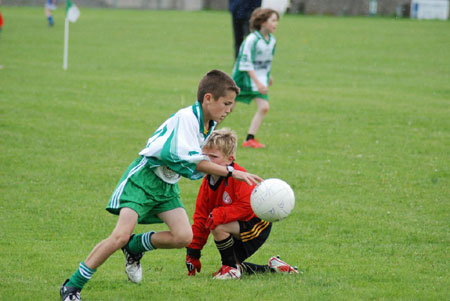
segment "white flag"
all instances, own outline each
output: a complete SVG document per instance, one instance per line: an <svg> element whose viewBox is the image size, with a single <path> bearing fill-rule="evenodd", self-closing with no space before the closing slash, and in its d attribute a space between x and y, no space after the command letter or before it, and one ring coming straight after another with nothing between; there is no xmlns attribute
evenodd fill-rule
<svg viewBox="0 0 450 301"><path fill-rule="evenodd" d="M66 18L71 22L76 22L80 15L80 11L76 5L69 0L67 2L67 7Z"/></svg>

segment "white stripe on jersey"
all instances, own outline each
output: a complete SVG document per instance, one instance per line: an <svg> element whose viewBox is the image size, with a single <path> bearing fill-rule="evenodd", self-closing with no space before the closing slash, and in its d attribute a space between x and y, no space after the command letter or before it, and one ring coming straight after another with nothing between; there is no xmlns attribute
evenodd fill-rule
<svg viewBox="0 0 450 301"><path fill-rule="evenodd" d="M211 122L209 131L206 136L203 132L204 127L200 101L197 101L194 105L180 110L163 123L149 139L146 147L138 153L148 158L153 167L156 167L155 173L163 180L168 183L172 184L177 182L179 178L164 172L161 168L156 168L159 166L167 166L171 170L177 174L192 179L201 179L205 174L196 171L196 165L201 161L208 160L208 157L202 154L201 148L204 144L206 139L209 134L216 126L216 122Z"/></svg>

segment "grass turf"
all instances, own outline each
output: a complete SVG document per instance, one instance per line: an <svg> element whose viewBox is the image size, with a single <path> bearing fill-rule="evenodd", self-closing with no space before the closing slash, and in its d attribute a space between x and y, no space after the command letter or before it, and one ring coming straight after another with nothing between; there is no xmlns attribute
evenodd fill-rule
<svg viewBox="0 0 450 301"><path fill-rule="evenodd" d="M278 45L273 68L274 84L270 91L270 111L257 137L269 146L263 150L238 149L238 162L250 171L267 178L276 177L289 181L296 193L297 203L291 217L274 225L269 241L250 259L256 263L265 263L270 256L277 254L302 270L299 276L267 275L226 282L213 281L209 275L220 267L218 253L210 239L203 252L201 273L194 278L187 278L184 262L184 250L159 250L146 255L143 260L144 280L141 285L131 285L124 274L122 253L115 253L100 269L81 294L85 300L164 299L183 300L238 299L449 299L449 269L450 171L450 93L449 22L383 19L286 16L281 20L277 33ZM226 12L193 12L81 9L81 19L70 27L69 71L62 71L63 37L63 8L55 13L55 28L47 28L42 8L2 7L5 23L0 39L0 147L1 154L0 202L0 300L56 300L61 282L70 276L96 243L108 236L117 219L103 209L120 176L159 124L175 111L194 102L198 81L208 70L216 68L231 72L233 62L230 17ZM239 104L223 125L235 129L242 141L255 107ZM182 180L180 184L184 203L191 217L200 181ZM137 226L137 232L166 229L164 225Z"/></svg>

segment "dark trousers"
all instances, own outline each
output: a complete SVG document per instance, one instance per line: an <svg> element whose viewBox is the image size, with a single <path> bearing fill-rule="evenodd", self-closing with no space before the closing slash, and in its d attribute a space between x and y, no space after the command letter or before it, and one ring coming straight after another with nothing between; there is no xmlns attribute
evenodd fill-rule
<svg viewBox="0 0 450 301"><path fill-rule="evenodd" d="M235 56L236 59L238 55L240 47L243 41L245 36L246 36L250 33L249 24L249 20L247 19L237 19L233 18L232 20L233 26L234 38Z"/></svg>

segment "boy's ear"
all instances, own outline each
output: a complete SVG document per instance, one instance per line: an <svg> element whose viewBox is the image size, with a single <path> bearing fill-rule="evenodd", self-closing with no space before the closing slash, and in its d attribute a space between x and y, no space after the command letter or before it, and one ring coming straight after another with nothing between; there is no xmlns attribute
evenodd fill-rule
<svg viewBox="0 0 450 301"><path fill-rule="evenodd" d="M203 98L203 102L211 102L214 98L212 94L213 93L205 93Z"/></svg>
<svg viewBox="0 0 450 301"><path fill-rule="evenodd" d="M228 158L228 159L230 162L230 163L235 161L235 157L232 155L231 154Z"/></svg>

